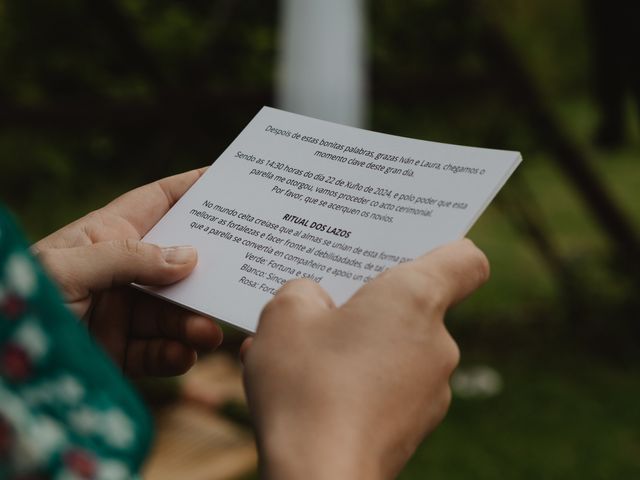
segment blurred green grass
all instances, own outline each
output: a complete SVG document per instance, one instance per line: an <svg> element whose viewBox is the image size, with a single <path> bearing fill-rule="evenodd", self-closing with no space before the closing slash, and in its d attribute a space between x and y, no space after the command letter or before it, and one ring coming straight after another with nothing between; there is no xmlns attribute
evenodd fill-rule
<svg viewBox="0 0 640 480"><path fill-rule="evenodd" d="M621 369L596 360L592 356L572 355L565 350L536 358L521 359L516 363L494 358L490 363L503 373L504 389L500 395L489 399L468 399L454 398L448 417L432 436L424 442L399 478L403 480L420 479L488 479L507 478L530 479L596 479L637 478L640 473L640 410L637 405L640 394L639 368Z"/></svg>

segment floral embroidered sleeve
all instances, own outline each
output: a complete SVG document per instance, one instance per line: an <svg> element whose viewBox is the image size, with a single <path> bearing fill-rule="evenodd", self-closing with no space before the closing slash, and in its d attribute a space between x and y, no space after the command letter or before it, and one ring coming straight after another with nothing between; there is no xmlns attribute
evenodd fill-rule
<svg viewBox="0 0 640 480"><path fill-rule="evenodd" d="M26 242L5 211L0 208L0 479L38 478L115 480L135 477L147 452L151 437L150 417L137 396L116 367L92 340L85 328L65 307L59 293L29 252Z"/></svg>

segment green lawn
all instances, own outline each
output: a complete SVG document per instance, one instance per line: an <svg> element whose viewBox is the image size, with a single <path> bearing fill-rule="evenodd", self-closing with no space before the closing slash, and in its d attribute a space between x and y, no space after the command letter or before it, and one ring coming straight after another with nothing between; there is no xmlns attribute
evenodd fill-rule
<svg viewBox="0 0 640 480"><path fill-rule="evenodd" d="M552 352L538 358L517 358L510 361L504 358L491 362L504 374L504 392L490 399L454 399L449 415L441 426L419 449L400 478L404 480L429 478L434 479L608 479L640 477L640 409L637 402L640 397L640 368L619 369L583 355L571 357L564 352Z"/></svg>

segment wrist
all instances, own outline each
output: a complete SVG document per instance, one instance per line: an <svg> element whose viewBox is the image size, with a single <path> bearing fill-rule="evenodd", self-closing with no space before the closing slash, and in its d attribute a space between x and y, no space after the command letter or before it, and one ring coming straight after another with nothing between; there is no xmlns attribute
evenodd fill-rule
<svg viewBox="0 0 640 480"><path fill-rule="evenodd" d="M339 480L343 479L356 480L381 480L385 478L382 473L380 456L375 454L375 450L359 433L343 429L333 428L327 423L309 428L297 424L292 428L273 428L265 435L258 435L258 443L261 478L265 480L284 480L305 478L307 480Z"/></svg>

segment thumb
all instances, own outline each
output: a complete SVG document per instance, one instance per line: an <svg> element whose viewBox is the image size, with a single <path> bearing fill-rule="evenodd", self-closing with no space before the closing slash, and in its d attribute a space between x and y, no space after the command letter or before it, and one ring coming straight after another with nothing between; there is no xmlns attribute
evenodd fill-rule
<svg viewBox="0 0 640 480"><path fill-rule="evenodd" d="M261 313L256 333L257 337L265 337L271 334L279 336L288 331L290 335L296 324L305 323L311 321L322 314L336 308L329 294L314 281L307 279L296 279L286 283L265 306Z"/></svg>
<svg viewBox="0 0 640 480"><path fill-rule="evenodd" d="M61 249L51 249L40 252L39 257L45 268L58 283L69 297L76 298L85 296L87 292L101 290L133 282L149 285L168 285L186 277L196 265L197 255L195 248L188 246L170 247L164 248L132 239L101 242L86 246Z"/></svg>

